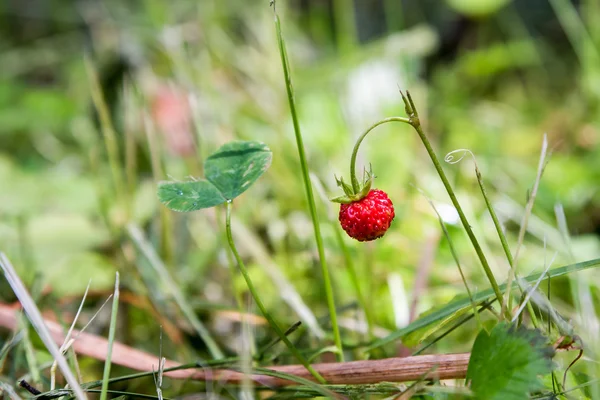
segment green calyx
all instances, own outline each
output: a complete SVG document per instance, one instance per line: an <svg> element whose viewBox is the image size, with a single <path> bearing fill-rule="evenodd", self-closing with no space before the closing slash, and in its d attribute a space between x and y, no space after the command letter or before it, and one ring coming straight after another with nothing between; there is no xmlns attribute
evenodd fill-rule
<svg viewBox="0 0 600 400"><path fill-rule="evenodd" d="M331 199L330 201L343 204L347 204L355 202L360 200L367 196L371 189L372 183L374 177L371 166L367 172L366 168L364 171L362 183L358 185L357 190L354 189L353 186L345 182L342 177L339 178L335 175L336 182L339 187L341 187L345 194Z"/></svg>

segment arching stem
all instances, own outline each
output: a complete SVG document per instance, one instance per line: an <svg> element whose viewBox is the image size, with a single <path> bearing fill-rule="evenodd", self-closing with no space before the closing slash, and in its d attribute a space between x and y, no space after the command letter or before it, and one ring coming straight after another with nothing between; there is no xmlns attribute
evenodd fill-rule
<svg viewBox="0 0 600 400"><path fill-rule="evenodd" d="M231 250L237 262L238 267L243 276L255 302L263 315L270 325L296 358L312 375L318 382L323 384L326 383L324 379L308 362L291 342L266 308L261 300L245 266L238 252L233 239L231 225L231 214L232 202L230 199L226 205L226 230L228 242Z"/></svg>
<svg viewBox="0 0 600 400"><path fill-rule="evenodd" d="M397 117L392 117L384 119L372 125L360 136L355 145L352 154L350 167L352 187L355 192L359 191L359 183L355 172L356 162L356 158L360 145L367 135L369 133L378 126L390 122L401 122L409 124L415 129L427 151L458 214L462 224L474 248L490 284L500 304L503 304L503 295L498 285L487 260L467 219L432 147L421 126L417 111L409 92L407 91L406 96L400 92L405 105L405 110L409 118ZM507 312L507 316L510 317L510 313Z"/></svg>
<svg viewBox="0 0 600 400"><path fill-rule="evenodd" d="M410 124L410 120L408 118L398 117L390 117L377 122L369 127L358 139L353 149L351 159L350 170L351 182L354 193L360 193L360 185L358 180L356 176L356 172L355 170L357 154L360 146L362 142L365 138L372 130L378 126L388 122L402 122Z"/></svg>

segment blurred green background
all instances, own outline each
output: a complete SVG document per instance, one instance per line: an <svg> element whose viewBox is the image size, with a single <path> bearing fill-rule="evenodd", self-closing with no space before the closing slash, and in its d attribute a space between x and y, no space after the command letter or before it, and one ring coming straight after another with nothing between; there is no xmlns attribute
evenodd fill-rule
<svg viewBox="0 0 600 400"><path fill-rule="evenodd" d="M237 352L237 322L221 312L236 309L231 282L245 291L241 277L230 274L224 232L224 213L218 209L183 215L167 212L156 199L156 181L202 175L202 160L223 143L236 139L264 141L274 152L272 167L258 183L235 202L235 237L268 306L284 324L318 317L321 328L329 329L321 276L303 185L269 2L236 0L118 1L8 0L0 3L0 251L5 251L46 310L69 322L90 279L93 297L85 309L91 315L112 290L115 270L121 271L124 300L119 341L157 354L159 324L166 325L165 355L183 361L207 354L172 301L169 291L126 233L128 224L139 225L163 260L177 287L230 353ZM397 87L411 91L438 156L463 147L473 152L514 251L524 206L533 185L544 132L553 154L544 174L520 259L521 273L540 272L556 252L555 266L597 257L600 253L600 146L600 2L593 0L293 0L276 2L287 44L300 120L313 181L338 306L353 304L356 299L335 234L338 206L326 200L340 193L333 174L348 176L350 154L356 137L379 118L405 115ZM390 331L406 324L412 317L465 291L435 215L421 191L432 198L448 225L472 288L486 288L485 278L446 194L417 136L408 126L388 124L367 138L359 155L359 167L371 163L377 178L374 185L388 192L396 207L396 219L386 237L366 245L346 239L379 328ZM508 267L480 192L470 158L455 165L443 164L500 281L505 279ZM553 283L555 306L577 326L582 336L597 334L598 276L591 270ZM345 338L351 342L361 341L362 312L352 306L341 315ZM475 332L467 328L462 335L451 335L432 351L468 351ZM5 281L0 282L0 297L5 304L16 301ZM106 334L106 319L94 325L95 333ZM309 338L320 337L319 327L309 323ZM561 230L559 222L561 206L569 228ZM259 339L268 333L259 323L255 328ZM89 365L89 379L101 370ZM426 282L415 291L417 276Z"/></svg>

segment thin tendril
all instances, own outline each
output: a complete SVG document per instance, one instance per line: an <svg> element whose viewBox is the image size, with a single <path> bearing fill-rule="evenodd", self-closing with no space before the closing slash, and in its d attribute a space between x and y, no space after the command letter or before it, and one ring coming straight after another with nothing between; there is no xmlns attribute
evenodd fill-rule
<svg viewBox="0 0 600 400"><path fill-rule="evenodd" d="M445 162L451 164L456 164L463 160L467 155L470 155L475 165L476 170L478 170L478 166L474 155L472 151L468 149L466 149L460 148L462 149L457 149L447 153L444 159ZM458 152L462 152L462 155L457 160L453 159L455 158L455 154L460 153Z"/></svg>

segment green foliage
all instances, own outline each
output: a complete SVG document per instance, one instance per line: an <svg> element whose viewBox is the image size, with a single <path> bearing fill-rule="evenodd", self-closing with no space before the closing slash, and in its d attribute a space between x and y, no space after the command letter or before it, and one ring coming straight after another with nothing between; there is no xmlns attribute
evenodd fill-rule
<svg viewBox="0 0 600 400"><path fill-rule="evenodd" d="M530 393L544 388L537 376L551 373L554 349L548 345L547 340L539 331L529 329L504 322L497 325L489 333L483 330L479 333L473 346L467 373L467 381L471 383L471 388L478 399L487 400L515 400L528 399Z"/></svg>
<svg viewBox="0 0 600 400"><path fill-rule="evenodd" d="M179 212L190 212L205 208L209 208L226 202L227 200L211 182L204 180L199 181L185 182L164 182L159 184L158 191L159 200L170 209Z"/></svg>
<svg viewBox="0 0 600 400"><path fill-rule="evenodd" d="M159 184L158 192L159 200L172 210L180 212L189 212L222 204L237 197L245 191L269 168L272 158L272 153L266 145L258 142L248 141L235 141L222 146L206 160L204 167L207 180L202 180L187 182L164 182Z"/></svg>
<svg viewBox="0 0 600 400"><path fill-rule="evenodd" d="M227 200L232 200L244 192L268 169L271 164L272 158L272 151L264 144L251 141L239 141L226 144L221 147L214 153L208 157L204 165L206 177L220 192Z"/></svg>

